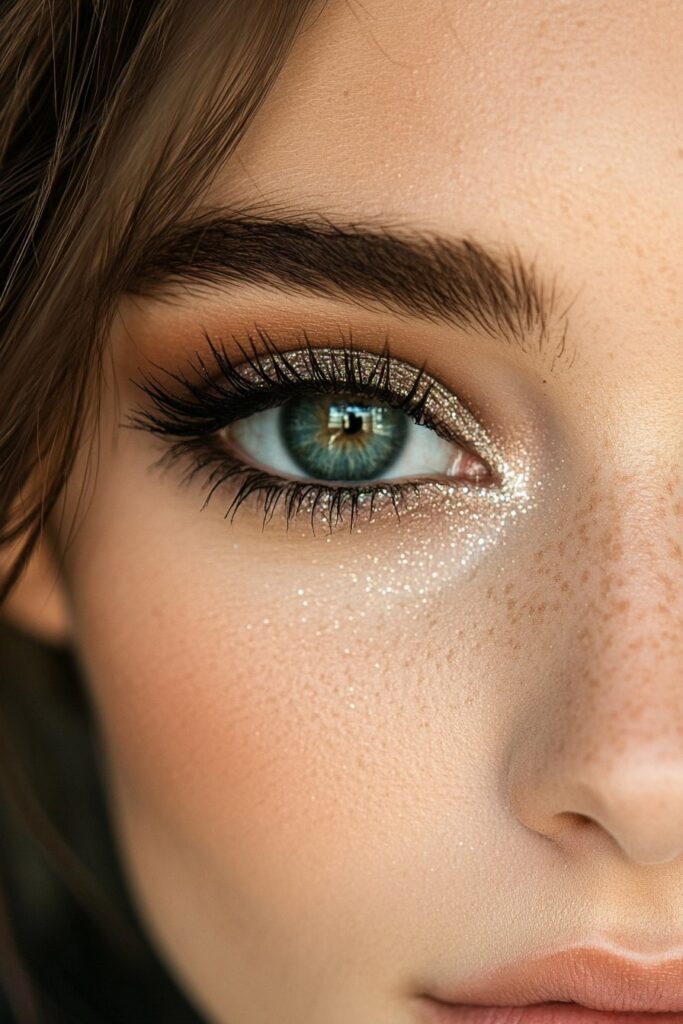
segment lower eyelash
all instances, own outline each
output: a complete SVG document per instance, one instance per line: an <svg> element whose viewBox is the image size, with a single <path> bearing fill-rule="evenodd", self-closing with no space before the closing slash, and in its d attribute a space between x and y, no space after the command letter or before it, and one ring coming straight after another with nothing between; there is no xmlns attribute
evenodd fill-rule
<svg viewBox="0 0 683 1024"><path fill-rule="evenodd" d="M358 486L293 480L278 476L244 462L223 450L213 449L206 439L183 439L172 444L154 465L162 468L190 459L181 481L188 486L204 473L203 487L207 490L201 509L206 507L216 491L232 482L238 487L224 515L232 522L239 508L254 498L263 515L263 528L271 521L279 508L287 526L305 511L309 514L312 530L318 522L331 530L347 522L351 531L362 514L370 521L377 510L389 508L399 520L408 496L417 494L426 481L383 482Z"/></svg>

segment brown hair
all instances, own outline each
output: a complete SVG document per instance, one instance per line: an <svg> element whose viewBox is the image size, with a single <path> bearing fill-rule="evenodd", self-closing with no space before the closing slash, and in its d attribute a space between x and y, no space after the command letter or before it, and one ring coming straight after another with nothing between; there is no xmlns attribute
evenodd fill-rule
<svg viewBox="0 0 683 1024"><path fill-rule="evenodd" d="M68 478L79 445L96 423L99 373L108 326L128 275L149 235L179 220L234 148L271 85L313 0L203 0L201 18L188 0L5 0L0 26L0 552L11 553L0 581L0 603L16 583ZM0 780L20 821L37 837L66 883L97 917L107 916L102 897L60 836L21 771L22 758L11 755L6 735L0 735ZM0 978L19 1021L76 1019L53 1001L51 1012L42 1017L7 922L12 908L0 889ZM5 657L0 726L12 721L10 682L17 679ZM83 1008L77 1020L109 1020L101 1009ZM8 856L7 833L3 834L0 868ZM39 771L49 771L40 752ZM118 930L110 915L106 929Z"/></svg>

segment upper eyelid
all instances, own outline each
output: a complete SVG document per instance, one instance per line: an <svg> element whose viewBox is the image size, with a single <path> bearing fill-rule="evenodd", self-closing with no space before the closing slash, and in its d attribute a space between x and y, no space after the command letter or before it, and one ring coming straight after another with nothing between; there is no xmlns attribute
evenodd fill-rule
<svg viewBox="0 0 683 1024"><path fill-rule="evenodd" d="M380 351L365 349L350 335L342 335L338 345L314 345L305 329L300 332L298 340L279 345L265 329L256 327L255 334L247 332L245 341L234 335L232 339L242 358L229 355L223 343L216 344L207 332L203 332L215 373L211 370L204 355L199 350L178 373L153 363L154 368L181 387L183 392L208 400L217 398L232 402L240 398L243 384L260 388L264 396L275 387L291 388L295 384L312 391L330 392L353 391L389 400L395 397L397 406L409 395L419 393L425 405L429 400L429 393L436 390L449 401L456 402L465 409L465 403L428 370L426 362L416 365L394 356L387 336ZM181 407L182 398L164 387L154 375L143 372L138 379L131 378L131 383L146 394L162 398L169 407ZM474 419L474 414L468 409L466 414ZM403 377L401 383L397 385L397 377Z"/></svg>
<svg viewBox="0 0 683 1024"><path fill-rule="evenodd" d="M436 395L451 405L457 405L465 418L474 423L476 419L460 398L428 372L426 365L416 366L393 357L388 346L381 354L367 352L361 349L348 349L329 347L311 349L310 353L321 365L326 358L338 365L340 358L351 357L361 365L365 362L369 365L368 375L365 381L356 379L355 384L358 393L372 396L400 408L409 409L414 419L419 408L421 415L419 421L447 437L453 439L452 433L442 429L442 423L432 410ZM299 361L302 353L301 348L279 353L292 365ZM352 391L343 379L337 377L340 390ZM315 392L317 382L308 378L303 382ZM383 371L386 366L386 374L375 375L378 368ZM404 388L396 381L402 376L404 380Z"/></svg>

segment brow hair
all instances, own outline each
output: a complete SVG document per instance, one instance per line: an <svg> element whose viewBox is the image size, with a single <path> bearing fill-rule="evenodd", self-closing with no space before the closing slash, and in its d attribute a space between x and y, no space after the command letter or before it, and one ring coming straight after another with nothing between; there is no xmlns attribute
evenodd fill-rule
<svg viewBox="0 0 683 1024"><path fill-rule="evenodd" d="M551 337L554 342L553 365L566 354L567 314L571 303L559 312L557 280L547 283L536 271L535 261L528 263L515 246L496 252L470 237L452 239L439 235L374 226L334 223L325 218L274 219L217 213L173 226L150 239L128 281L127 290L137 295L152 294L186 285L226 285L249 283L333 297L342 296L357 304L377 303L392 311L480 331L526 349L545 350Z"/></svg>

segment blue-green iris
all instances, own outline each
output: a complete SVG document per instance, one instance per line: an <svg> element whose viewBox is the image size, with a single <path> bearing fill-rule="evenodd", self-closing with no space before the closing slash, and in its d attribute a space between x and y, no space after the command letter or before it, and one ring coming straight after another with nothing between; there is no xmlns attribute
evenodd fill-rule
<svg viewBox="0 0 683 1024"><path fill-rule="evenodd" d="M291 400L280 408L280 429L285 446L300 469L308 475L317 479L354 482L376 478L386 471L397 458L404 446L408 428L408 418L404 412L389 406L359 398L335 396L303 397Z"/></svg>

